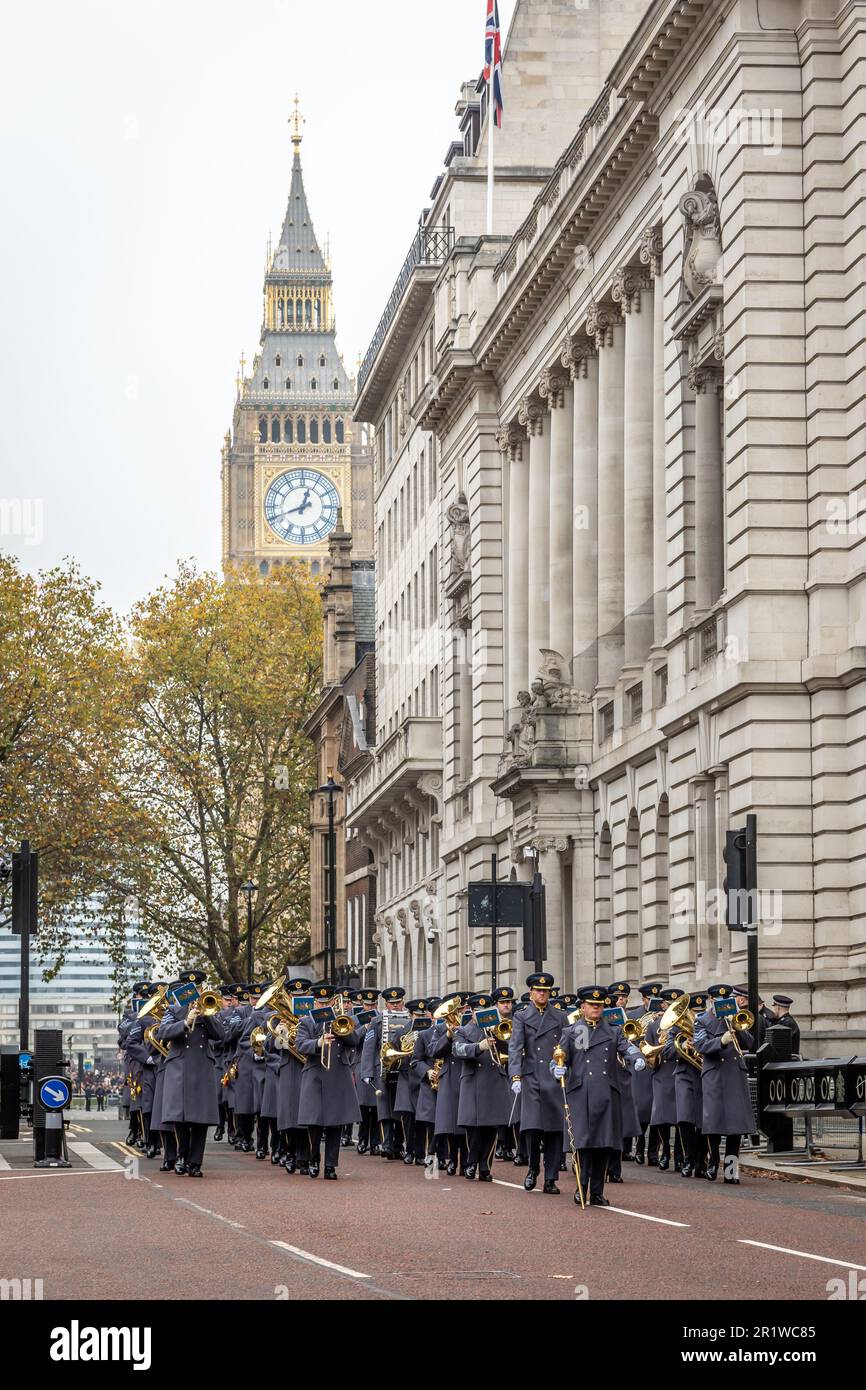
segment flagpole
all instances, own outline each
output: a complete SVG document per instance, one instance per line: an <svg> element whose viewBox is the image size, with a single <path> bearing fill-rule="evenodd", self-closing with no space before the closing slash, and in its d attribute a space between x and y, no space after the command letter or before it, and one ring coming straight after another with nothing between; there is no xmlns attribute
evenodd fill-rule
<svg viewBox="0 0 866 1390"><path fill-rule="evenodd" d="M494 83L495 73L495 45L491 56L490 75L488 85L488 174L487 197L487 236L493 236L494 202L494 141L495 119Z"/></svg>

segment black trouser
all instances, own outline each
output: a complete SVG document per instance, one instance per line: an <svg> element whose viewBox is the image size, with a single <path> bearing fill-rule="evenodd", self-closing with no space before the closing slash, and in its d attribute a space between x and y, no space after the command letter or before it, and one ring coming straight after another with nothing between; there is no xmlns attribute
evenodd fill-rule
<svg viewBox="0 0 866 1390"><path fill-rule="evenodd" d="M361 1118L358 1131L358 1147L365 1146L370 1150L378 1144L378 1134L376 1106L361 1106Z"/></svg>
<svg viewBox="0 0 866 1390"><path fill-rule="evenodd" d="M277 1131L275 1117L257 1116L257 1133L256 1146L258 1151L267 1151L271 1146L275 1147Z"/></svg>
<svg viewBox="0 0 866 1390"><path fill-rule="evenodd" d="M622 1178L622 1149L611 1149L607 1151L609 1156L608 1160L607 1175L608 1180L614 1180Z"/></svg>
<svg viewBox="0 0 866 1390"><path fill-rule="evenodd" d="M144 1130L146 1148L155 1147L157 1152L161 1152L160 1131L151 1131L151 1112L142 1112L142 1118Z"/></svg>
<svg viewBox="0 0 866 1390"><path fill-rule="evenodd" d="M498 1146L503 1150L503 1158L513 1157L516 1148L515 1131L513 1125L503 1125L498 1128L497 1137Z"/></svg>
<svg viewBox="0 0 866 1390"><path fill-rule="evenodd" d="M353 1124L348 1124L343 1127L341 1141L344 1146L349 1146L353 1137Z"/></svg>
<svg viewBox="0 0 866 1390"><path fill-rule="evenodd" d="M425 1121L414 1121L414 1158L423 1162L431 1151L433 1143L433 1123Z"/></svg>
<svg viewBox="0 0 866 1390"><path fill-rule="evenodd" d="M409 1111L399 1111L396 1117L402 1126L403 1138L403 1145L404 1153L414 1155L415 1135L415 1117L413 1112Z"/></svg>
<svg viewBox="0 0 866 1390"><path fill-rule="evenodd" d="M209 1125L190 1123L177 1123L175 1127L178 1150L178 1159L191 1167L202 1167Z"/></svg>
<svg viewBox="0 0 866 1390"><path fill-rule="evenodd" d="M141 1110L130 1110L129 1115L129 1131L132 1137L130 1142L134 1144L141 1132Z"/></svg>
<svg viewBox="0 0 866 1390"><path fill-rule="evenodd" d="M683 1151L685 1164L698 1169L705 1167L704 1155L706 1151L701 1141L701 1129L691 1122L680 1121L677 1125L678 1137Z"/></svg>
<svg viewBox="0 0 866 1390"><path fill-rule="evenodd" d="M706 1142L708 1157L708 1166L719 1167L720 1163L720 1146L722 1135L707 1134L702 1137ZM726 1164L728 1158L739 1158L741 1135L727 1135L725 1143L725 1156ZM736 1170L730 1173L725 1173L725 1176L735 1177L739 1175Z"/></svg>
<svg viewBox="0 0 866 1390"><path fill-rule="evenodd" d="M309 1131L305 1128L294 1128L287 1131L287 1151L297 1164L307 1164L310 1159L310 1138Z"/></svg>
<svg viewBox="0 0 866 1390"><path fill-rule="evenodd" d="M496 1142L496 1126L472 1126L467 1131L469 1143L468 1148L468 1164L478 1166L481 1172L489 1172L492 1157Z"/></svg>
<svg viewBox="0 0 866 1390"><path fill-rule="evenodd" d="M86 1112L90 1112L91 1108L91 1104L92 1098L88 1096L89 1097L85 1097L85 1108Z"/></svg>
<svg viewBox="0 0 866 1390"><path fill-rule="evenodd" d="M323 1133L325 1140L325 1146L324 1161L325 1167L334 1168L338 1166L341 1144L342 1126L316 1126L310 1125L308 1129L312 1157L311 1161L318 1164L321 1160L321 1146Z"/></svg>
<svg viewBox="0 0 866 1390"><path fill-rule="evenodd" d="M172 1164L176 1163L178 1155L177 1138L175 1130L172 1126L161 1131L160 1132L162 1140L163 1150L164 1162Z"/></svg>
<svg viewBox="0 0 866 1390"><path fill-rule="evenodd" d="M235 1117L235 1123L237 1136L244 1142L251 1144L253 1139L253 1131L255 1116L254 1114L242 1114L238 1113Z"/></svg>
<svg viewBox="0 0 866 1390"><path fill-rule="evenodd" d="M227 1101L226 1105L227 1127L227 1135L229 1140L233 1140L237 1135L234 1110Z"/></svg>
<svg viewBox="0 0 866 1390"><path fill-rule="evenodd" d="M580 1179L585 1201L588 1196L603 1196L604 1185L608 1170L608 1166L611 1150L604 1148L585 1148L578 1151L580 1170Z"/></svg>
<svg viewBox="0 0 866 1390"><path fill-rule="evenodd" d="M381 1146L383 1153L399 1154L402 1135L399 1119L396 1117L391 1119L384 1119L379 1122L381 1137Z"/></svg>
<svg viewBox="0 0 866 1390"><path fill-rule="evenodd" d="M464 1169L467 1161L468 1147L466 1133L447 1135L448 1147L448 1162L459 1166L460 1171Z"/></svg>
<svg viewBox="0 0 866 1390"><path fill-rule="evenodd" d="M526 1132L519 1130L517 1132L517 1140L516 1157L519 1166L524 1166L528 1164L528 1148L526 1136Z"/></svg>
<svg viewBox="0 0 866 1390"><path fill-rule="evenodd" d="M225 1129L227 1124L229 1113L227 1103L221 1100L218 1104L219 1117L218 1128Z"/></svg>
<svg viewBox="0 0 866 1390"><path fill-rule="evenodd" d="M104 1110L104 1097L97 1097L97 1111L100 1112Z"/></svg>
<svg viewBox="0 0 866 1390"><path fill-rule="evenodd" d="M563 1147L563 1135L561 1130L545 1131L538 1129L527 1129L522 1132L527 1142L528 1168L535 1173L540 1171L541 1152L543 1139L544 1171L546 1181L555 1181L559 1173Z"/></svg>

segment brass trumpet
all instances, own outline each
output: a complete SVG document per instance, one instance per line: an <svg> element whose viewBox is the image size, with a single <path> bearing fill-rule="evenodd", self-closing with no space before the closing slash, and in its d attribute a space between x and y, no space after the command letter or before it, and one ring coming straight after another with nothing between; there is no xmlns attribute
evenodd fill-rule
<svg viewBox="0 0 866 1390"><path fill-rule="evenodd" d="M321 1051L321 1064L326 1070L330 1070L333 1039L345 1040L355 1031L356 1023L354 1016L346 1013L341 995L337 997L334 1002L335 1017L328 1025L323 1038L323 1043Z"/></svg>
<svg viewBox="0 0 866 1390"><path fill-rule="evenodd" d="M733 1044L739 1056L743 1057L743 1051L737 1036L737 1032L751 1031L754 1026L754 1016L750 1010L744 1009L739 1011L731 1019L727 1020L728 1029L731 1033Z"/></svg>
<svg viewBox="0 0 866 1390"><path fill-rule="evenodd" d="M497 1025L486 1031L491 1044L490 1054L495 1066L500 1067L506 1065L508 1056L508 1047L513 1031L513 1021L509 1018L501 1020Z"/></svg>

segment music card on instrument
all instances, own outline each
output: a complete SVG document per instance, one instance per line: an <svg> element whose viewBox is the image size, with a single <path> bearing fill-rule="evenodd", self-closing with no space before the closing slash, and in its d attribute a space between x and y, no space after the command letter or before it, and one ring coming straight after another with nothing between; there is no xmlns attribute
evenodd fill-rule
<svg viewBox="0 0 866 1390"><path fill-rule="evenodd" d="M197 1000L200 996L199 990L193 982L182 982L168 990L167 993L174 1003L182 1007L187 1006Z"/></svg>
<svg viewBox="0 0 866 1390"><path fill-rule="evenodd" d="M291 1011L295 1017L301 1017L311 1012L314 1006L314 997L311 995L298 995L291 998L290 1003Z"/></svg>
<svg viewBox="0 0 866 1390"><path fill-rule="evenodd" d="M497 1026L501 1021L501 1016L498 1007L491 1007L489 1008L477 1008L475 1011L475 1020L480 1027L484 1029L488 1029Z"/></svg>

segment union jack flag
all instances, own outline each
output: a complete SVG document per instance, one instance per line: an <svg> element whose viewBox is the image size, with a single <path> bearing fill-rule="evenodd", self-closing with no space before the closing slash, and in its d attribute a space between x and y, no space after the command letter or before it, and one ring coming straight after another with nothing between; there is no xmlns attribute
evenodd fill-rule
<svg viewBox="0 0 866 1390"><path fill-rule="evenodd" d="M485 56L484 79L489 85L494 107L494 120L497 127L502 128L503 110L502 67L501 54L501 33L498 9L498 0L487 0L487 10L485 36Z"/></svg>

